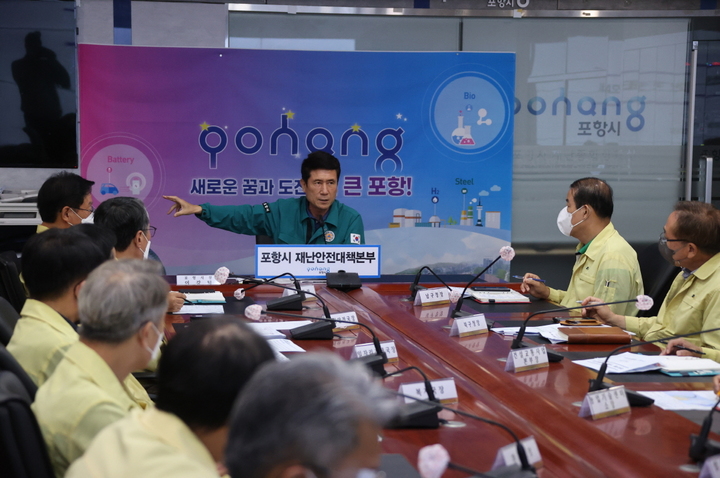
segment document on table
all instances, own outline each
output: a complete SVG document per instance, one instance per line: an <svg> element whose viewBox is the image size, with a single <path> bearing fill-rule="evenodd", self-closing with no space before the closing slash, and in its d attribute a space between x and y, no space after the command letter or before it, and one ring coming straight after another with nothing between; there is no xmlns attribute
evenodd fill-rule
<svg viewBox="0 0 720 478"><path fill-rule="evenodd" d="M224 314L224 310L223 305L197 305L184 305L178 312L174 312L174 314L190 314L194 315L215 314Z"/></svg>
<svg viewBox="0 0 720 478"><path fill-rule="evenodd" d="M302 320L300 321L270 322L247 322L246 324L256 332L267 339L284 339L287 337L280 331L285 330L289 330L313 323L311 320Z"/></svg>
<svg viewBox="0 0 720 478"><path fill-rule="evenodd" d="M517 335L518 331L519 331L520 327L492 327L492 331L502 335L511 336ZM527 327L525 331L525 335L536 335L540 334L540 327Z"/></svg>
<svg viewBox="0 0 720 478"><path fill-rule="evenodd" d="M654 405L666 410L682 411L687 410L695 410L708 411L714 406L719 397L712 391L660 391L650 392L642 391L636 392L655 400Z"/></svg>
<svg viewBox="0 0 720 478"><path fill-rule="evenodd" d="M470 295L476 300L483 303L530 303L530 298L514 290L500 291L491 291L485 290L481 291L473 290Z"/></svg>
<svg viewBox="0 0 720 478"><path fill-rule="evenodd" d="M226 303L225 299L221 292L215 291L216 292L192 293L186 293L186 300L195 304L212 303Z"/></svg>
<svg viewBox="0 0 720 478"><path fill-rule="evenodd" d="M278 353L285 352L305 352L305 350L290 340L286 339L272 339L267 341L273 350Z"/></svg>
<svg viewBox="0 0 720 478"><path fill-rule="evenodd" d="M632 373L656 370L671 371L675 372L682 371L713 370L720 370L720 364L714 361L697 357L643 355L627 352L622 354L611 356L608 362L607 373ZM572 361L575 363L597 371L605 360L605 356L596 358Z"/></svg>

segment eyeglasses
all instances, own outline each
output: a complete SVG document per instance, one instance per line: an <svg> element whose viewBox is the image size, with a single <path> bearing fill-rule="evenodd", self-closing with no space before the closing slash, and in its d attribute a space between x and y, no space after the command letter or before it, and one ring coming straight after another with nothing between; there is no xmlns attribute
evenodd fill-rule
<svg viewBox="0 0 720 478"><path fill-rule="evenodd" d="M80 210L85 211L90 213L94 213L94 207L92 206L91 205L89 209L87 209L78 207L76 208L71 208L75 210Z"/></svg>
<svg viewBox="0 0 720 478"><path fill-rule="evenodd" d="M684 239L668 239L664 231L660 236L659 242L664 245L667 245L668 242L691 242Z"/></svg>
<svg viewBox="0 0 720 478"><path fill-rule="evenodd" d="M149 225L147 229L148 233L151 238L154 237L155 234L157 230L157 228L153 226Z"/></svg>

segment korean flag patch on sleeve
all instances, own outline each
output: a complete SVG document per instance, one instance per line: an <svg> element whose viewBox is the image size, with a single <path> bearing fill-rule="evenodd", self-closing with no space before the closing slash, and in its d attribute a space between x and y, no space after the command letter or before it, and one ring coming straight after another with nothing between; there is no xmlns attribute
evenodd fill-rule
<svg viewBox="0 0 720 478"><path fill-rule="evenodd" d="M350 236L350 240L351 244L358 244L358 246L361 242L361 238L360 234L351 233Z"/></svg>

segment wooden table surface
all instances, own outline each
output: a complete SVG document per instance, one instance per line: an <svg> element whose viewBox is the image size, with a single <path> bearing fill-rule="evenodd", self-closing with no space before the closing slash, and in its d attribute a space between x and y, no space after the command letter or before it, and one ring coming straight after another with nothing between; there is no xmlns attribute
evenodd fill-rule
<svg viewBox="0 0 720 478"><path fill-rule="evenodd" d="M394 340L400 357L399 363L386 365L386 371L391 372L412 365L421 368L430 379L454 377L460 401L450 406L505 424L521 438L533 435L537 441L543 460L538 477L583 477L698 476L680 468L693 463L688 457L689 435L699 431L699 426L675 413L655 407L633 407L631 413L597 420L578 417L579 406L588 390L588 381L596 373L566 359L542 369L514 374L504 370L511 339L492 333L461 338L449 336L449 307L421 308L404 299L409 295L407 283L371 283L347 293L317 285L316 291L326 302L331 312L356 311L360 322L369 325L381 340ZM450 452L452 462L480 471L490 470L499 448L512 442L510 435L498 428L445 411L439 415L453 426L443 426L435 430L384 430L383 448L386 452L403 454L415 466L420 447L439 442ZM354 345L372 341L362 329L342 332L342 338L330 341L297 341L306 350L331 350L349 359ZM626 387L636 390L709 389L709 383L625 383ZM513 305L508 313L496 304L483 311L488 320L518 320L528 317L522 306ZM556 344L547 347L560 351L595 351L600 355L614 349L614 345L578 345ZM251 291L252 298L259 303L280 295L283 290L270 286L260 286ZM401 383L421 381L421 377L416 371L385 379L386 387L397 390ZM307 316L322 316L321 312L313 302L304 302L312 307L302 313ZM213 286L230 296L238 285ZM448 471L443 476L449 478L467 476L466 472ZM185 316L168 316L168 323L189 321ZM261 320L288 320L271 314ZM232 303L228 303L225 311L232 313ZM645 346L643 350L652 350L654 346Z"/></svg>

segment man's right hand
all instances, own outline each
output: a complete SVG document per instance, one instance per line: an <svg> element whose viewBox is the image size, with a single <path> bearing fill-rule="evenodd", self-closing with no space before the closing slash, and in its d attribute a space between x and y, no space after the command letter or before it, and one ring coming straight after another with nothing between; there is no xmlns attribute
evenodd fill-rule
<svg viewBox="0 0 720 478"><path fill-rule="evenodd" d="M625 316L613 313L609 306L604 305L602 306L593 306L593 304L599 304L604 302L603 300L595 297L590 296L582 301L581 305L586 307L582 309L582 316L595 319L607 324L619 327L625 330L626 326Z"/></svg>
<svg viewBox="0 0 720 478"><path fill-rule="evenodd" d="M546 286L544 282L534 279L540 279L540 277L532 273L526 273L523 277L523 281L520 286L520 291L523 293L528 293L534 297L541 299L548 299L551 290Z"/></svg>
<svg viewBox="0 0 720 478"><path fill-rule="evenodd" d="M183 215L200 214L202 211L202 207L198 205L191 204L184 200L176 196L163 196L163 198L173 202L174 204L167 213L168 215L174 212L174 217L183 216Z"/></svg>

